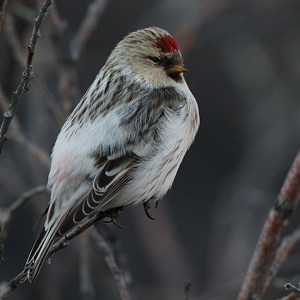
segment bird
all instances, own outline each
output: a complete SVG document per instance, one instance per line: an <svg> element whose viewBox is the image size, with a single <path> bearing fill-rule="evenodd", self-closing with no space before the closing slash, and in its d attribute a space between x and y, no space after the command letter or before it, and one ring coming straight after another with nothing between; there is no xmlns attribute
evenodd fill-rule
<svg viewBox="0 0 300 300"><path fill-rule="evenodd" d="M143 203L145 212L149 216L150 201L155 203L165 195L172 185L181 162L194 140L199 127L200 120L198 105L185 80L183 73L187 71L179 47L174 39L166 30L156 27L149 27L129 33L115 47L93 82L64 124L58 136L52 151L50 172L48 178L48 185L51 190L50 200L45 213L46 216L44 226L29 255L23 271L22 283L26 280L32 282L36 279L47 256L49 249L56 239L64 235L82 221L100 212L123 208L127 206Z"/></svg>

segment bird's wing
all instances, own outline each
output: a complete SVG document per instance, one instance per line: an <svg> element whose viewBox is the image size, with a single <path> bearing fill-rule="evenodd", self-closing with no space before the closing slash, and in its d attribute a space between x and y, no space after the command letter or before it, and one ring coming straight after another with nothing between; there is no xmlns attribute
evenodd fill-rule
<svg viewBox="0 0 300 300"><path fill-rule="evenodd" d="M84 197L69 213L60 227L58 234L63 235L71 229L84 218L94 212L99 210L110 201L117 196L118 192L131 180L131 173L136 167L139 159L136 155L128 154L115 159L110 159L107 157L101 158L102 166L98 174L93 181L93 186L87 196Z"/></svg>

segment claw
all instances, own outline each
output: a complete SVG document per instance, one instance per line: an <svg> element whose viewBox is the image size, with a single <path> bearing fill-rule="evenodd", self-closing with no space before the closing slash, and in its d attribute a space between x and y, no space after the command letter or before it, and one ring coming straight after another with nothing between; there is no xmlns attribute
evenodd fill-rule
<svg viewBox="0 0 300 300"><path fill-rule="evenodd" d="M127 229L125 227L117 223L117 222L113 216L111 220L117 227L118 227L122 229Z"/></svg>
<svg viewBox="0 0 300 300"><path fill-rule="evenodd" d="M118 227L122 229L125 229L125 227L120 225L120 224L117 223L116 218L117 217L121 214L124 208L123 207L119 207L114 209L113 209L111 214L109 215L110 219L111 220L102 220L102 222L106 223L110 223L112 222Z"/></svg>
<svg viewBox="0 0 300 300"><path fill-rule="evenodd" d="M149 210L151 207L150 202L149 204L149 199L147 202L146 200L143 204L145 213L149 219L154 220L156 219L154 218L150 215Z"/></svg>

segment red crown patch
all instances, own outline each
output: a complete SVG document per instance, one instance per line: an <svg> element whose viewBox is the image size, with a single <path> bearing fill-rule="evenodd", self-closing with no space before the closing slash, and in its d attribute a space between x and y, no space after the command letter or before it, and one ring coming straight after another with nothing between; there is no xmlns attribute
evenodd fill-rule
<svg viewBox="0 0 300 300"><path fill-rule="evenodd" d="M177 44L173 38L169 35L166 34L162 36L158 38L157 38L156 42L155 46L163 52L173 52L177 50L179 50L179 48Z"/></svg>

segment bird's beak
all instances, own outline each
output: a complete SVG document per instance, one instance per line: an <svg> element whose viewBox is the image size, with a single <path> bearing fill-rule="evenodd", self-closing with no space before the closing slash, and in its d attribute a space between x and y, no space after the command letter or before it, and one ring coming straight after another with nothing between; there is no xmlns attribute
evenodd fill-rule
<svg viewBox="0 0 300 300"><path fill-rule="evenodd" d="M168 71L167 69L168 73L174 73L172 74L176 73L179 74L183 72L188 71L188 70L184 64L177 64L179 65L174 65L169 68L168 67Z"/></svg>

